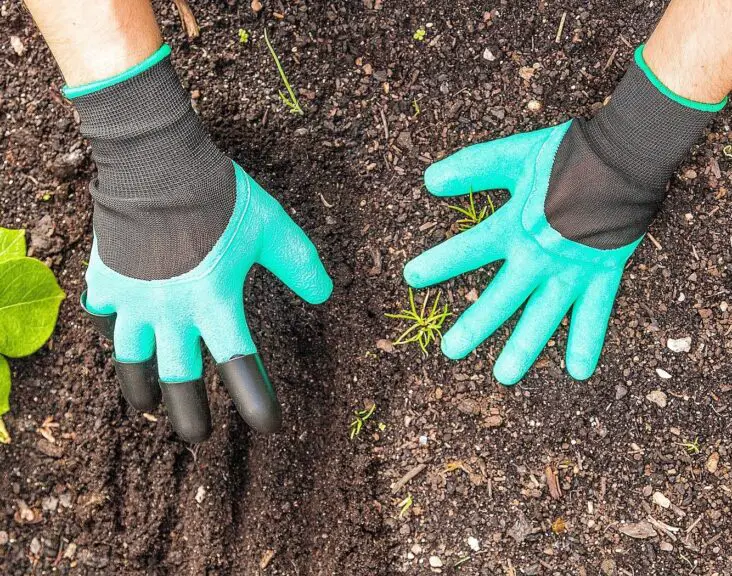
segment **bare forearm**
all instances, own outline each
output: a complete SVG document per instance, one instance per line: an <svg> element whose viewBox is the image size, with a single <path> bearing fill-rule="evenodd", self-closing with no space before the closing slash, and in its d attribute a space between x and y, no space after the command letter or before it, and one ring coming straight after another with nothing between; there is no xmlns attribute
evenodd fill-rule
<svg viewBox="0 0 732 576"><path fill-rule="evenodd" d="M161 35L149 0L24 0L50 48L68 84L75 86L111 77L128 69L151 55L162 43Z"/></svg>
<svg viewBox="0 0 732 576"><path fill-rule="evenodd" d="M720 102L732 89L732 2L728 0L672 0L665 13L646 45L643 55L646 62L659 79L672 91L686 98L701 102Z"/></svg>

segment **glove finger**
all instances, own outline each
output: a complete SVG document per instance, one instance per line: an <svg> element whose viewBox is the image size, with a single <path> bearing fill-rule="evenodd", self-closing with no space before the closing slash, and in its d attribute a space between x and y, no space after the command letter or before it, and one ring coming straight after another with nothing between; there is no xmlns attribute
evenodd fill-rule
<svg viewBox="0 0 732 576"><path fill-rule="evenodd" d="M217 316L216 321L202 330L202 335L207 347L216 361L220 375L240 415L253 429L263 433L275 432L280 428L282 419L281 408L260 358L257 353L246 322L242 304Z"/></svg>
<svg viewBox="0 0 732 576"><path fill-rule="evenodd" d="M501 268L492 281L475 303L470 306L443 337L441 347L444 354L452 359L460 359L466 356L493 333L499 327L515 313L538 284L538 274L531 268L507 261Z"/></svg>
<svg viewBox="0 0 732 576"><path fill-rule="evenodd" d="M218 365L218 369L224 383L241 417L256 431L262 433L272 433L278 431L282 424L282 418L281 407L277 398L259 354L254 353L235 357L228 361Z"/></svg>
<svg viewBox="0 0 732 576"><path fill-rule="evenodd" d="M565 284L555 279L551 279L538 287L530 297L511 335L494 365L493 373L496 379L504 385L515 385L525 374L539 355L569 309L577 294Z"/></svg>
<svg viewBox="0 0 732 576"><path fill-rule="evenodd" d="M122 393L127 401L133 408L145 412L153 411L160 404L161 392L157 379L157 373L155 359L155 337L151 326L138 322L129 314L118 314L114 329L114 361L115 369Z"/></svg>
<svg viewBox="0 0 732 576"><path fill-rule="evenodd" d="M566 362L567 370L572 377L578 380L583 380L589 378L595 370L601 353L612 308L620 283L623 270L619 269L593 278L587 287L574 304L572 308L566 355Z"/></svg>
<svg viewBox="0 0 732 576"><path fill-rule="evenodd" d="M267 227L265 242L257 261L270 271L301 298L312 304L318 304L326 301L332 292L333 284L327 273L314 245L302 230L287 214L282 207L276 204L275 213Z"/></svg>
<svg viewBox="0 0 732 576"><path fill-rule="evenodd" d="M404 269L403 275L408 284L416 288L421 288L439 283L464 273L474 270L504 257L503 244L504 238L499 232L499 226L502 221L500 209L497 213L484 222L445 241L430 249L408 262Z"/></svg>
<svg viewBox="0 0 732 576"><path fill-rule="evenodd" d="M116 313L97 313L92 311L92 309L87 301L87 290L84 290L80 299L80 304L85 315L88 317L92 324L102 335L111 340L113 339L115 321L116 317Z"/></svg>
<svg viewBox="0 0 732 576"><path fill-rule="evenodd" d="M492 189L512 189L525 169L533 148L547 136L540 131L535 131L516 135L466 147L448 157L429 166L425 173L425 185L430 192L437 196L451 196Z"/></svg>
<svg viewBox="0 0 732 576"><path fill-rule="evenodd" d="M158 370L163 399L171 424L176 432L184 441L192 443L200 442L208 438L211 432L211 419L205 386L202 376L202 357L198 332L192 327L171 327L156 330L156 339Z"/></svg>

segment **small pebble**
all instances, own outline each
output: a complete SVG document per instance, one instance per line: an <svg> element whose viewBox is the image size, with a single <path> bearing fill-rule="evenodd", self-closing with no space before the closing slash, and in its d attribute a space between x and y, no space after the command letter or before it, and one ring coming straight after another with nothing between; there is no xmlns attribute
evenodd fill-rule
<svg viewBox="0 0 732 576"><path fill-rule="evenodd" d="M659 390L655 390L646 395L646 399L651 402L657 405L661 408L665 408L667 404L667 397L665 393Z"/></svg>
<svg viewBox="0 0 732 576"><path fill-rule="evenodd" d="M199 486L196 492L195 499L197 503L201 504L204 500L206 496L206 492L205 488L201 485L202 486Z"/></svg>
<svg viewBox="0 0 732 576"><path fill-rule="evenodd" d="M691 337L689 336L676 339L670 338L667 341L667 347L672 351L677 353L680 352L689 352L691 347ZM659 372L659 376L661 375Z"/></svg>
<svg viewBox="0 0 732 576"><path fill-rule="evenodd" d="M439 557L435 556L430 556L429 559L429 565L434 568L439 568L443 567L443 563Z"/></svg>
<svg viewBox="0 0 732 576"><path fill-rule="evenodd" d="M470 536L467 541L469 546L474 552L478 552L480 549L480 544L477 538Z"/></svg>
<svg viewBox="0 0 732 576"><path fill-rule="evenodd" d="M670 500L662 493L657 491L653 495L653 502L659 506L663 508L670 508L671 504Z"/></svg>
<svg viewBox="0 0 732 576"><path fill-rule="evenodd" d="M659 377L663 379L670 379L672 376L668 372L661 368L656 368L656 372Z"/></svg>

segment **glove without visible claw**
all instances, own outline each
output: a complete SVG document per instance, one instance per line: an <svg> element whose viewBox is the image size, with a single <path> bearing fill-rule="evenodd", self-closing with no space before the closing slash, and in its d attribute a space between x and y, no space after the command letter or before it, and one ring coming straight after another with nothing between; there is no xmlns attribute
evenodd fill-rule
<svg viewBox="0 0 732 576"><path fill-rule="evenodd" d="M409 284L420 289L499 260L505 262L479 299L466 310L442 340L442 351L452 359L464 358L523 306L522 314L494 367L495 378L503 384L514 384L523 377L571 308L571 317L566 354L566 369L576 380L591 377L600 355L610 314L626 262L640 242L665 196L668 179L691 145L698 139L711 116L727 102L708 104L693 102L672 93L655 77L642 59L642 45L636 52L635 60L610 101L591 121L576 120L554 127L471 146L427 168L424 183L433 195L448 196L477 191L506 188L512 193L509 201L485 221L422 254L408 263L403 274Z"/></svg>

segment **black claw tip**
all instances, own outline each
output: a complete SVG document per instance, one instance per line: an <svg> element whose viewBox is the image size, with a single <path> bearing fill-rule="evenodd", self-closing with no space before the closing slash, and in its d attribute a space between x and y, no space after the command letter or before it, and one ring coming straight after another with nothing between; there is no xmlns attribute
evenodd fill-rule
<svg viewBox="0 0 732 576"><path fill-rule="evenodd" d="M82 294L80 300L80 304L84 312L98 331L104 336L111 340L113 339L115 321L116 317L116 313L108 314L98 314L90 312L86 305L86 297L87 293L86 290Z"/></svg>
<svg viewBox="0 0 732 576"><path fill-rule="evenodd" d="M255 430L262 433L270 433L278 431L281 427L282 421L281 408L258 353L244 356L235 357L228 361L218 365L218 370L231 397L240 415Z"/></svg>
<svg viewBox="0 0 732 576"><path fill-rule="evenodd" d="M141 363L130 363L114 360L115 369L123 396L132 407L143 412L149 412L155 409L161 401L161 391L158 382L154 357L149 360Z"/></svg>
<svg viewBox="0 0 732 576"><path fill-rule="evenodd" d="M177 434L185 441L191 443L198 443L207 439L211 433L211 419L205 386L203 379L179 383L170 383L160 382L164 402L172 425Z"/></svg>

